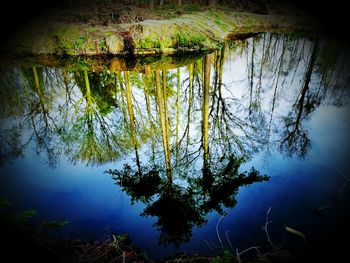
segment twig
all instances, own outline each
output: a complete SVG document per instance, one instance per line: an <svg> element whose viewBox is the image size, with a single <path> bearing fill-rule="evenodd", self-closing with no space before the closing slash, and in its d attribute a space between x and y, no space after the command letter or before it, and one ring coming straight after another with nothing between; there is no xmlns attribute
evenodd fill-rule
<svg viewBox="0 0 350 263"><path fill-rule="evenodd" d="M269 214L271 210L271 206L270 206L266 214L266 219L265 224L266 225L262 226L263 231L266 233L268 243L272 246L270 247L275 247L274 243L271 240L268 230L268 224L272 223L272 220L269 220Z"/></svg>
<svg viewBox="0 0 350 263"><path fill-rule="evenodd" d="M239 263L241 262L240 258L240 254L237 248L236 249L236 255L238 262Z"/></svg>
<svg viewBox="0 0 350 263"><path fill-rule="evenodd" d="M236 251L235 250L232 244L231 243L230 238L229 240L228 233L230 231L226 230L228 231L225 231L226 238L230 247L232 250L232 251Z"/></svg>
<svg viewBox="0 0 350 263"><path fill-rule="evenodd" d="M119 259L122 255L119 255L119 256L110 261L109 263L111 263Z"/></svg>
<svg viewBox="0 0 350 263"><path fill-rule="evenodd" d="M204 261L210 262L209 258L204 256L202 257L196 257L184 259L183 258L179 259L169 260L165 261L165 263L169 263L184 262L195 262L197 260L201 262L203 262L200 260L206 260Z"/></svg>
<svg viewBox="0 0 350 263"><path fill-rule="evenodd" d="M261 246L253 246L251 247L250 247L242 251L237 254L239 256L242 254L247 252L253 249L257 251L259 255L260 254L262 253L258 250L260 247ZM238 249L236 249L236 254L238 251Z"/></svg>
<svg viewBox="0 0 350 263"><path fill-rule="evenodd" d="M338 169L337 168L337 172L345 178L346 180L339 191L339 196L342 195L345 188L348 184L350 181L350 177L349 177L345 175Z"/></svg>
<svg viewBox="0 0 350 263"><path fill-rule="evenodd" d="M262 254L259 250L260 246L254 246L250 247L240 252L239 252L237 248L236 249L236 256L239 263L241 262L240 255L242 255L242 254L247 252L253 249L256 250L259 255L263 255Z"/></svg>
<svg viewBox="0 0 350 263"><path fill-rule="evenodd" d="M324 210L332 207L332 205L325 205L323 206L322 206L316 209L318 211Z"/></svg>
<svg viewBox="0 0 350 263"><path fill-rule="evenodd" d="M216 231L218 239L220 243L222 249L224 250L224 249L220 235L218 228L221 221L225 216L227 214L223 214L218 221L216 225Z"/></svg>
<svg viewBox="0 0 350 263"><path fill-rule="evenodd" d="M338 169L337 168L337 172L341 175L346 179L348 180L346 181L350 181L350 177L349 177L345 175Z"/></svg>
<svg viewBox="0 0 350 263"><path fill-rule="evenodd" d="M217 252L220 251L218 247L216 245L212 244L211 244L206 240L204 241L210 249Z"/></svg>

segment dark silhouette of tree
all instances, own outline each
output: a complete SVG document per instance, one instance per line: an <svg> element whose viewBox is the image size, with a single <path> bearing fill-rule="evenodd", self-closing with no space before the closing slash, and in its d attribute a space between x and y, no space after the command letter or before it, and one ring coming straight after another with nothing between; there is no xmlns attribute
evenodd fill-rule
<svg viewBox="0 0 350 263"><path fill-rule="evenodd" d="M28 111L27 98L24 98L23 94L25 94L25 85L21 81L17 82L17 78L23 74L22 70L4 67L1 67L0 72L1 77L0 98L0 116L1 120L0 127L0 166L11 160L13 160L23 156L23 152L26 146L22 141L22 132L23 128L19 125L15 124L10 125L6 123L6 118L20 118ZM25 78L21 78L22 81Z"/></svg>
<svg viewBox="0 0 350 263"><path fill-rule="evenodd" d="M1 134L0 135L0 166L12 160L14 160L20 157L23 157L23 153L25 146L22 142L21 139L21 131L20 127L16 126L14 126L9 129L5 130L2 130Z"/></svg>
<svg viewBox="0 0 350 263"><path fill-rule="evenodd" d="M160 236L159 243L164 245L173 244L178 247L181 244L189 241L192 235L192 228L195 226L201 226L205 221L200 210L196 205L192 192L184 189L179 186L165 182L162 186L158 199L146 207L142 214L144 216L156 216L157 218L155 225L160 232Z"/></svg>
<svg viewBox="0 0 350 263"><path fill-rule="evenodd" d="M134 170L129 164L125 164L122 171L116 170L109 170L108 173L112 175L112 177L122 189L124 191L132 198L132 202L139 201L146 203L151 200L149 199L159 192L161 180L158 170L152 169L149 171L144 171L144 169L140 169Z"/></svg>
<svg viewBox="0 0 350 263"><path fill-rule="evenodd" d="M169 82L166 76L166 72L162 70L162 83L160 76L160 72L156 69L153 81L156 103L160 126L162 151L155 152L155 160L166 160L157 166L150 163L140 168L133 169L131 165L125 164L122 170L108 170L120 188L131 196L132 201L142 201L146 206L141 216L154 216L158 218L155 226L160 232L159 242L164 245L173 244L177 246L191 239L193 226L199 226L205 223L205 215L214 210L222 213L224 207L233 207L236 203L235 197L240 186L268 180L270 177L260 175L258 171L253 168L248 172L239 173L238 170L244 158L237 158L232 155L228 158L222 155L220 163L213 163L211 159L211 153L209 137L210 133L209 119L210 115L210 91L211 87L210 68L214 57L209 54L204 57L202 67L202 81L197 82L198 86L198 96L194 96L193 81L200 74L194 74L194 68L190 65L189 70L187 121L188 122L182 137L179 140L179 124L181 83L179 69L177 73L177 81L174 105L174 111L169 110L172 104L168 97L168 90L166 86ZM198 151L203 153L202 172L202 177L198 178L198 171L190 164L195 161L197 157L188 157L194 154L189 149L189 141L196 141L190 138L189 128L191 124L190 120L195 118L191 117L193 100L198 101L197 110L202 118L201 123L199 147ZM222 84L222 73L223 61L217 61L219 69L216 73L218 86ZM172 142L175 147L170 146L170 123L174 123L175 138ZM170 166L171 157L172 148L181 160ZM219 137L216 143L226 145L230 141L225 137ZM146 96L146 103L147 115L151 116L150 107L150 99ZM148 75L144 82L149 90L152 85ZM181 179L187 187L180 186L175 179ZM180 153L181 142L185 150ZM225 101L221 101L218 105L224 105ZM218 112L225 114L225 110ZM192 114L198 114L194 110Z"/></svg>
<svg viewBox="0 0 350 263"><path fill-rule="evenodd" d="M252 184L258 182L268 181L269 177L266 175L261 175L253 166L249 172L238 173L239 167L244 161L244 159L231 156L226 166L216 173L214 172L208 167L203 168L203 177L192 182L196 185L193 189L200 189L201 209L206 213L214 210L222 214L223 212L223 208L231 208L235 206L237 202L235 196L238 192L239 187Z"/></svg>

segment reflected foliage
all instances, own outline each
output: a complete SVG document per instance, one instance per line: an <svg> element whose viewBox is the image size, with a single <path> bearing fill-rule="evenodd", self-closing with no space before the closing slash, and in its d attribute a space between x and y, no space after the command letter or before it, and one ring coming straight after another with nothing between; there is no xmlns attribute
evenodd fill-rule
<svg viewBox="0 0 350 263"><path fill-rule="evenodd" d="M224 213L225 208L233 208L237 202L235 198L240 186L266 181L270 178L253 168L246 172L240 171L241 164L250 160L259 152L271 153L276 150L291 158L306 158L311 148L311 142L307 122L321 105L341 106L347 103L349 93L347 87L350 72L349 55L344 47L337 48L337 43L314 36L306 37L295 35L265 33L228 43L222 48L197 59L186 60L180 58L182 67L177 67L176 58L172 57L169 63L159 61L155 64L144 63L132 69L132 62L122 70L113 63L105 63L103 67L90 67L87 60L79 58L77 67L51 67L6 65L1 68L1 79L0 100L1 104L0 165L26 155L27 151L34 148L38 156L52 166L56 166L61 158L88 165L115 164L115 168L108 171L118 186L130 196L133 202L141 202L146 205L142 215L157 217L156 227L160 232L160 243L180 245L191 238L193 227L205 224L205 215L212 211Z"/></svg>
<svg viewBox="0 0 350 263"><path fill-rule="evenodd" d="M192 235L192 230L194 226L198 227L206 223L205 215L214 210L220 213L224 212L223 208L230 208L234 207L236 203L235 196L238 192L239 187L257 182L268 181L269 177L265 175L261 176L259 172L253 168L248 172L241 173L237 172L244 159L239 159L232 157L228 164L220 174L204 173L202 177L196 179L193 175L188 174L187 178L179 183L175 183L167 177L161 178L159 171L153 170L142 176L136 172L126 163L122 171L114 170L108 171L116 182L131 198L132 202L136 201L140 201L146 205L141 215L157 217L157 221L154 226L160 231L159 243L165 245L171 244L178 246L189 241ZM185 184L189 187L180 186Z"/></svg>
<svg viewBox="0 0 350 263"><path fill-rule="evenodd" d="M23 157L23 151L24 145L21 144L20 137L20 129L17 127L13 127L10 132L6 131L5 135L1 134L0 137L0 165L2 165L14 159L16 159L20 157Z"/></svg>
<svg viewBox="0 0 350 263"><path fill-rule="evenodd" d="M280 148L281 149L288 153L289 156L296 154L303 158L305 157L308 152L311 145L310 140L308 136L308 131L302 128L302 119L304 119L315 110L318 103L319 105L317 98L312 97L315 95L309 93L310 87L311 76L314 69L317 49L318 39L317 39L312 49L312 53L309 62L304 78L304 84L296 101L293 105L293 110L287 115L289 116L283 118L285 129L283 136L283 140L281 141Z"/></svg>
<svg viewBox="0 0 350 263"><path fill-rule="evenodd" d="M108 173L112 175L112 177L123 190L131 197L133 202L136 201L148 202L152 196L158 193L160 188L161 182L161 178L159 174L159 171L155 170L151 170L147 172L142 172L141 175L137 169L137 171L133 170L131 166L127 164L125 164L122 171L114 170L109 170Z"/></svg>
<svg viewBox="0 0 350 263"><path fill-rule="evenodd" d="M217 174L213 174L208 168L203 168L203 178L192 180L193 189L200 189L201 201L202 202L201 207L204 212L207 213L214 210L222 214L224 212L222 208L231 208L235 206L237 202L235 196L238 192L239 187L252 184L252 183L257 182L268 181L269 177L266 175L261 175L253 166L249 172L239 173L239 167L244 162L243 158L238 158L231 156L229 161L222 171Z"/></svg>
<svg viewBox="0 0 350 263"><path fill-rule="evenodd" d="M160 190L159 196L157 200L147 205L142 214L144 216L156 216L157 218L155 225L160 232L159 243L164 245L171 244L178 246L182 243L189 241L192 235L192 230L193 226L201 226L205 221L200 209L197 206L192 194L181 187L170 183L164 184Z"/></svg>

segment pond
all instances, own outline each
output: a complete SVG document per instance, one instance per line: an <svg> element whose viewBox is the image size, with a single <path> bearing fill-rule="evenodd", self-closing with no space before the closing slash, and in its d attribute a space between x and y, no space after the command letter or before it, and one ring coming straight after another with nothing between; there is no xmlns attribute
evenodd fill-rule
<svg viewBox="0 0 350 263"><path fill-rule="evenodd" d="M304 245L302 234L311 243L332 232L336 222L340 222L349 196L350 164L347 152L350 146L349 94L350 62L346 47L335 40L314 36L263 33L243 40L233 41L211 53L167 57L129 58L125 60L117 57L38 58L34 61L3 63L1 69L1 101L0 196L8 198L17 210L36 209L37 215L30 220L35 224L50 220L66 220L70 222L56 233L74 238L103 240L114 234L128 233L133 243L155 260L180 252L215 255L218 249L232 250L232 246L240 251L271 241L293 249ZM261 227L268 224L268 237Z"/></svg>

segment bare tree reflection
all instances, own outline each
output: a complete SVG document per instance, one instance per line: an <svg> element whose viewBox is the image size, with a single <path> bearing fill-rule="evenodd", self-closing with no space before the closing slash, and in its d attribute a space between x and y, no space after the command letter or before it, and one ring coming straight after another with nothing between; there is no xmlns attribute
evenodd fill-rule
<svg viewBox="0 0 350 263"><path fill-rule="evenodd" d="M305 74L303 86L296 102L294 103L293 108L294 110L288 114L288 116L284 118L285 129L283 133L282 138L280 145L280 150L287 152L291 156L295 154L304 159L309 150L311 146L310 140L308 136L308 131L302 128L302 119L306 118L315 108L315 100L313 100L312 95L308 95L308 91L310 90L310 86L311 76L314 69L316 57L317 50L318 38L313 47L311 57L310 57L306 73Z"/></svg>

